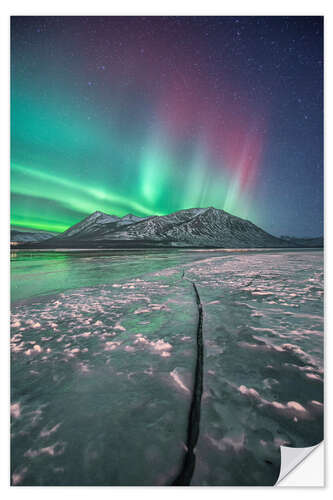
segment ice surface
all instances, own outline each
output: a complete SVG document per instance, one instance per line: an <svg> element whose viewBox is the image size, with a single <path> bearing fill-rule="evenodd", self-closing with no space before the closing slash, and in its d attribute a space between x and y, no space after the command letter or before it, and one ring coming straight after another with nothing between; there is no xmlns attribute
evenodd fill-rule
<svg viewBox="0 0 333 500"><path fill-rule="evenodd" d="M205 356L204 363L204 388L202 406L201 431L197 448L197 464L192 484L221 485L246 485L273 484L279 475L280 459L280 445L301 447L316 444L322 439L323 363L323 277L321 252L283 252L274 254L249 254L227 259L223 257L207 260L188 269L186 275L197 283L205 314L204 323Z"/></svg>
<svg viewBox="0 0 333 500"><path fill-rule="evenodd" d="M279 446L310 446L322 440L323 366L323 255L321 251L196 252L172 250L139 252L18 254L12 263L12 321L11 336L12 358L12 483L23 485L169 485L181 469L196 357L197 310L191 280L197 284L203 306L204 386L196 465L191 485L274 484L279 474Z"/></svg>

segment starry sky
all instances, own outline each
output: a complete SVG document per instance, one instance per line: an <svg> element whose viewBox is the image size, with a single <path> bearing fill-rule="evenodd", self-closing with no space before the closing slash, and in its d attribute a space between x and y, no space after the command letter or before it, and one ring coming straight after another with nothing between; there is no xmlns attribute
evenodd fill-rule
<svg viewBox="0 0 333 500"><path fill-rule="evenodd" d="M185 208L213 206L250 220L274 235L318 236L323 234L323 21L320 17L39 17L11 17L11 224L18 229L34 229L61 232L96 210L121 216L131 213L141 216L165 214Z"/></svg>

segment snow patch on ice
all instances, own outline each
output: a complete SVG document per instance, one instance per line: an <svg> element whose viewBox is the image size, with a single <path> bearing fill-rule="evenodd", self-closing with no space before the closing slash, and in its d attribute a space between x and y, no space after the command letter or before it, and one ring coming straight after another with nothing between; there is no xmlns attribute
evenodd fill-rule
<svg viewBox="0 0 333 500"><path fill-rule="evenodd" d="M11 416L15 418L19 418L21 415L21 406L19 402L11 404L10 408L11 414Z"/></svg>
<svg viewBox="0 0 333 500"><path fill-rule="evenodd" d="M162 339L158 339L157 341L149 341L146 337L141 334L136 334L136 339L133 344L141 344L146 345L153 349L153 351L155 351L162 357L168 357L170 356L170 352L168 352L172 349L172 345L170 343L166 342Z"/></svg>
<svg viewBox="0 0 333 500"><path fill-rule="evenodd" d="M184 383L179 375L179 374L176 368L174 370L170 372L170 375L172 378L181 389L188 393L190 393L190 391L189 389Z"/></svg>

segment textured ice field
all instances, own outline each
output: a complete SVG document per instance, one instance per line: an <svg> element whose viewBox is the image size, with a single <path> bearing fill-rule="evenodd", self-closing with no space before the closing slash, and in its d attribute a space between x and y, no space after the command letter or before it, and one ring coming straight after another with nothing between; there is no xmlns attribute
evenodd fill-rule
<svg viewBox="0 0 333 500"><path fill-rule="evenodd" d="M168 252L143 252L96 254L17 254L12 263L12 325L11 330L12 366L12 484L24 485L170 485L181 467L184 454L196 356L196 333L198 313L191 281L196 283L203 304L204 376L199 440L196 449L196 463L191 485L213 485L274 484L279 474L281 444L292 446L310 446L322 440L323 366L323 255L321 251L231 252L174 251Z"/></svg>

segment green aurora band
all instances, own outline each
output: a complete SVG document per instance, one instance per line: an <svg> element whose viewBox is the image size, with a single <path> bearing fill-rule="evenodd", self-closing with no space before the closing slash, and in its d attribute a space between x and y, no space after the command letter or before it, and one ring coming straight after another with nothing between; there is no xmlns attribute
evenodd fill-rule
<svg viewBox="0 0 333 500"><path fill-rule="evenodd" d="M16 227L61 232L96 210L121 216L131 213L139 216L162 215L186 208L216 206L239 216L256 220L258 213L253 202L252 186L259 163L259 156L253 169L251 182L244 183L244 171L250 170L242 158L247 146L257 140L256 134L251 134L251 125L246 113L239 113L237 120L227 117L237 109L231 111L210 109L210 104L200 98L201 106L193 97L203 86L211 86L207 78L196 81L190 70L181 81L192 81L190 90L178 81L179 68L175 67L163 83L156 78L155 69L161 64L158 43L154 49L154 77L145 72L145 63L133 58L133 46L123 53L121 66L109 64L101 67L93 61L102 58L98 44L91 43L84 38L79 41L69 33L65 38L58 32L56 19L48 18L48 30L34 28L34 19L22 20L29 43L23 43L19 22L12 21L11 98L11 224ZM220 147L221 138L217 138L215 146L210 139L219 129L222 118L225 122L230 137L240 137L234 148L235 154L218 155L213 152ZM245 132L238 134L239 124L245 122ZM103 60L112 59L113 53L106 52ZM79 18L73 22L82 28ZM83 55L89 50L94 54L89 56ZM110 26L117 22L109 19Z"/></svg>
<svg viewBox="0 0 333 500"><path fill-rule="evenodd" d="M317 235L322 233L322 73L318 65L322 58L322 22L313 18L290 21L282 17L266 18L200 17L80 17L14 16L11 20L11 224L18 228L62 232L96 210L120 216L132 213L138 216L161 215L188 208L213 206L253 222L273 234ZM293 55L295 41L299 62Z"/></svg>
<svg viewBox="0 0 333 500"><path fill-rule="evenodd" d="M17 100L13 91L12 110L12 140L11 185L12 201L11 224L18 227L61 232L96 210L121 216L130 212L140 216L161 215L184 208L203 207L212 205L242 216L248 215L248 199L245 192L241 197L239 182L234 171L232 176L222 170L218 172L210 172L203 148L195 147L189 157L177 161L176 155L170 154L164 144L163 133L154 134L142 145L130 142L126 151L122 148L120 138L111 139L111 131L101 129L99 124L92 125L90 120L83 120L81 116L64 119L64 114L54 105L40 106L40 99ZM185 163L185 168L180 167L179 162Z"/></svg>

